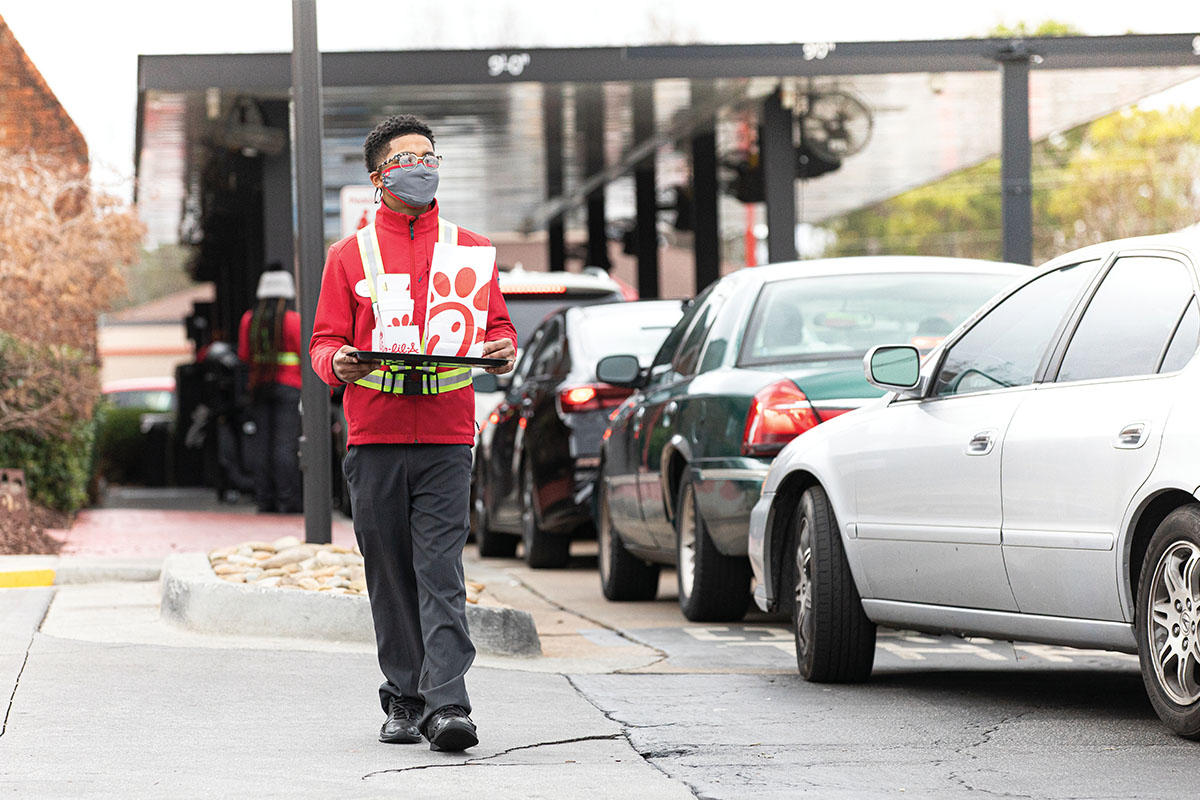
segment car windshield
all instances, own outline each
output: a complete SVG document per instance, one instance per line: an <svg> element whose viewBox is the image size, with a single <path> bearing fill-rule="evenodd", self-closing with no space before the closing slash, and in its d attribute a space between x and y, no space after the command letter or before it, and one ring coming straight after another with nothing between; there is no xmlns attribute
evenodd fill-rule
<svg viewBox="0 0 1200 800"><path fill-rule="evenodd" d="M509 315L517 334L518 347L524 348L539 324L550 314L564 307L591 305L611 302L622 299L619 293L593 294L556 294L552 295L534 294L523 294L516 292L511 294L505 293L504 298Z"/></svg>
<svg viewBox="0 0 1200 800"><path fill-rule="evenodd" d="M578 348L583 357L594 362L607 355L620 354L634 354L643 365L648 365L681 314L679 305L673 309L665 313L650 314L645 308L638 309L638 314L620 315L608 315L583 319L578 324L573 344Z"/></svg>
<svg viewBox="0 0 1200 800"><path fill-rule="evenodd" d="M738 363L747 364L860 356L876 344L911 344L924 352L933 348L962 321L1015 278L1000 274L892 273L799 278L765 284L751 314Z"/></svg>

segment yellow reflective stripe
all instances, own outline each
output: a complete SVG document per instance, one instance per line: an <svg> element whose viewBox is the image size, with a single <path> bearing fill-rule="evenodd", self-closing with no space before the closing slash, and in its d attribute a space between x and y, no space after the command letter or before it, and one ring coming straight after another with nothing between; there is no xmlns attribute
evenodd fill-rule
<svg viewBox="0 0 1200 800"><path fill-rule="evenodd" d="M358 231L356 235L365 277L372 303L377 303L376 283L378 274L384 271L375 224L371 223Z"/></svg>
<svg viewBox="0 0 1200 800"><path fill-rule="evenodd" d="M456 390L467 387L472 385L472 377L469 373L459 381L448 383L440 381L438 387L439 393L443 393Z"/></svg>
<svg viewBox="0 0 1200 800"><path fill-rule="evenodd" d="M299 354L294 352L283 352L276 355L274 363L285 366L298 365L301 363ZM270 363L271 359L261 355L255 355L253 359L256 363Z"/></svg>
<svg viewBox="0 0 1200 800"><path fill-rule="evenodd" d="M391 387L384 390L384 380L389 371L381 369L374 371L363 378L355 381L356 384L372 390L403 394L403 372L408 371L425 373L430 376L422 381L422 394L439 394L463 388L472 384L471 370L467 367L459 367L432 374L430 368L415 367L408 370L397 371Z"/></svg>
<svg viewBox="0 0 1200 800"><path fill-rule="evenodd" d="M387 371L381 369L373 371L363 378L355 381L355 384L382 392L382 379Z"/></svg>

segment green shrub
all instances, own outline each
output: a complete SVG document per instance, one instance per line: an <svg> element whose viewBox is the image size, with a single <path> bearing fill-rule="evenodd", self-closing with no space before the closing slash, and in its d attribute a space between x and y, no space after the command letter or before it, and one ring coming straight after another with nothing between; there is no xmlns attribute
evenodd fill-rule
<svg viewBox="0 0 1200 800"><path fill-rule="evenodd" d="M73 514L86 505L88 499L87 488L91 473L94 433L93 421L80 419L72 423L66 436L62 438L46 438L27 430L11 430L0 433L0 467L21 469L25 472L27 488L32 502L53 510Z"/></svg>
<svg viewBox="0 0 1200 800"><path fill-rule="evenodd" d="M95 468L97 475L101 475L110 483L124 483L135 482L141 478L144 440L140 427L142 415L153 410L148 408L118 408L102 402L97 408L96 419Z"/></svg>

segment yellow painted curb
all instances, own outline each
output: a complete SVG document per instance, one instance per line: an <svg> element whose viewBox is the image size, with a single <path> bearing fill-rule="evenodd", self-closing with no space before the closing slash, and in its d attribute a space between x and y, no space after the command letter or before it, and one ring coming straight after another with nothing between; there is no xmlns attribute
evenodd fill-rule
<svg viewBox="0 0 1200 800"><path fill-rule="evenodd" d="M31 570L0 572L0 588L17 588L50 586L54 585L56 571L52 569L42 569L40 570Z"/></svg>

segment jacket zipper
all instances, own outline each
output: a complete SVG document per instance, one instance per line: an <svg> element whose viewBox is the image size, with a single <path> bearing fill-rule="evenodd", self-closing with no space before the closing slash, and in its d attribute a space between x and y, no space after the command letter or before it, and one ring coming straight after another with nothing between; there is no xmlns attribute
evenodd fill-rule
<svg viewBox="0 0 1200 800"><path fill-rule="evenodd" d="M413 267L415 263L415 243L410 249L410 283L414 272ZM410 238L410 242L415 242L415 218L410 216L409 220ZM414 432L414 444L419 444L419 436L416 431L415 416L414 410L413 434Z"/></svg>

